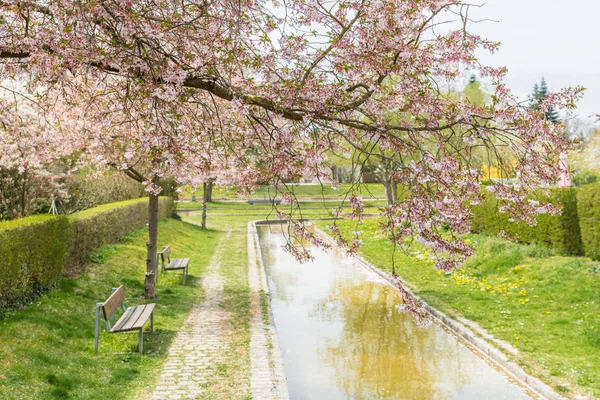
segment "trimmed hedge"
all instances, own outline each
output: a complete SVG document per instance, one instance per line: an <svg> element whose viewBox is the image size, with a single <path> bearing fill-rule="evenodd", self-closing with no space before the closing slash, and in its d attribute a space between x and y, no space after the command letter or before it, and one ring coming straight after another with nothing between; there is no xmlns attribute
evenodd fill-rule
<svg viewBox="0 0 600 400"><path fill-rule="evenodd" d="M118 242L125 235L135 229L143 227L148 221L148 199L144 198L103 205L74 214L71 218L71 229L73 234L68 258L62 273L68 275L76 274L86 263L90 252L106 244ZM168 197L160 197L159 202L159 219L172 215L173 200Z"/></svg>
<svg viewBox="0 0 600 400"><path fill-rule="evenodd" d="M579 222L577 195L577 189L571 188L553 189L549 197L535 197L539 200L562 206L562 214L554 216L544 214L538 215L536 227L532 227L523 222L510 222L508 214L498 212L498 202L494 195L486 192L483 202L472 207L473 217L471 231L475 233L483 233L496 236L503 229L510 237L516 237L521 243L540 243L556 249L560 254L569 255L582 255L584 252Z"/></svg>
<svg viewBox="0 0 600 400"><path fill-rule="evenodd" d="M107 204L68 216L34 216L0 223L0 317L9 309L17 309L30 302L36 297L57 283L61 275L71 275L79 272L88 260L88 254L94 249L106 244L117 242L130 231L143 227L148 221L148 198L142 198L122 202ZM159 218L170 216L172 212L173 202L171 198L160 197Z"/></svg>
<svg viewBox="0 0 600 400"><path fill-rule="evenodd" d="M31 301L54 284L60 275L68 250L70 239L69 221L66 217L34 216L7 222L0 224L0 296L0 319L6 309L19 308Z"/></svg>
<svg viewBox="0 0 600 400"><path fill-rule="evenodd" d="M600 184L585 185L578 189L578 193L577 197L578 203L578 211L580 218L580 227L584 250L587 256L595 260L600 260Z"/></svg>

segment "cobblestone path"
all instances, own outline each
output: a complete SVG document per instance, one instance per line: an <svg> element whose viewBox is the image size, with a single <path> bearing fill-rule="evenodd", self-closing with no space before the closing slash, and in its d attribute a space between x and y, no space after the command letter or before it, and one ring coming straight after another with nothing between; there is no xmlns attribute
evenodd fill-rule
<svg viewBox="0 0 600 400"><path fill-rule="evenodd" d="M261 293L268 293L264 270L257 248L258 244L255 227L251 224L243 231L229 230L219 243L201 282L205 293L204 299L195 305L171 347L152 398L154 400L219 399L245 398L250 393L253 400L289 400L288 392L272 316L264 314L261 305ZM248 270L241 278L250 300L248 317L250 341L249 353L239 347L232 346L232 325L237 320L221 306L232 277L227 271L227 256L234 251L232 246L240 246L242 238L247 241ZM225 378L227 370L237 377L224 386L219 384ZM238 354L242 361L233 362L231 354Z"/></svg>
<svg viewBox="0 0 600 400"><path fill-rule="evenodd" d="M152 398L156 400L171 399L189 399L206 398L207 386L215 372L214 367L223 361L228 349L228 331L230 315L219 306L219 301L223 294L224 280L219 271L220 267L219 259L231 235L230 230L221 241L212 258L202 282L205 293L205 300L199 304L195 305L183 327L179 332L169 351L168 358L160 375L157 387Z"/></svg>

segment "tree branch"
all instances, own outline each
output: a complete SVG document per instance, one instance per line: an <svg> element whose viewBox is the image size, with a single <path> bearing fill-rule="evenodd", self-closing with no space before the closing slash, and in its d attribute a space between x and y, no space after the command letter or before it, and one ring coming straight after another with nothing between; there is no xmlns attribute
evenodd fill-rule
<svg viewBox="0 0 600 400"><path fill-rule="evenodd" d="M304 114L299 112L279 107L271 100L267 98L259 96L252 96L244 93L240 90L234 87L228 87L217 83L217 78L189 78L182 83L184 87L201 89L205 90L222 99L230 101L236 99L242 100L245 104L258 106L266 110L281 114L284 118L297 121L302 121L304 117Z"/></svg>
<svg viewBox="0 0 600 400"><path fill-rule="evenodd" d="M4 51L0 51L0 59L4 59L15 58L19 59L31 57L29 52L18 52Z"/></svg>

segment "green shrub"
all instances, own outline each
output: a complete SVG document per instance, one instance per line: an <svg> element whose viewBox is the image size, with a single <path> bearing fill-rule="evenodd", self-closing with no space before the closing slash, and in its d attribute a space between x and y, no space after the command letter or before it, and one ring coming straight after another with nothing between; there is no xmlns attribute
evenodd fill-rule
<svg viewBox="0 0 600 400"><path fill-rule="evenodd" d="M600 185L596 184L591 184L580 187L578 191L578 211L580 218L580 227L584 250L586 255L591 258L596 260L600 260Z"/></svg>
<svg viewBox="0 0 600 400"><path fill-rule="evenodd" d="M80 271L89 260L88 255L95 249L106 244L118 242L128 233L145 225L148 219L148 198L143 198L99 206L70 216L34 216L0 223L0 253L2 257L0 263L0 319L8 309L17 309L30 302L57 283L61 275L72 275ZM170 216L172 212L173 202L171 198L160 197L159 218Z"/></svg>
<svg viewBox="0 0 600 400"><path fill-rule="evenodd" d="M115 243L132 230L143 227L148 222L148 198L143 198L107 204L76 213L71 216L71 227L73 234L67 262L63 271L66 276L78 273L88 260L88 256L93 250L106 244ZM165 197L160 197L159 219L171 216L172 199Z"/></svg>
<svg viewBox="0 0 600 400"><path fill-rule="evenodd" d="M522 222L511 222L509 216L498 211L498 202L494 195L486 191L483 202L472 207L473 217L471 231L475 233L484 233L490 235L497 235L502 229L511 237L516 237L520 243L536 243L545 245L556 249L559 253L567 255L583 255L583 248L579 223L577 195L577 190L572 188L552 189L550 197L533 194L532 198L562 206L562 211L560 215L552 216L548 214L538 215L536 227L532 227Z"/></svg>
<svg viewBox="0 0 600 400"><path fill-rule="evenodd" d="M593 173L585 171L578 171L571 175L572 182L575 187L580 187L589 184L596 183L598 180L598 176Z"/></svg>
<svg viewBox="0 0 600 400"><path fill-rule="evenodd" d="M59 278L65 259L70 241L69 220L63 216L34 216L6 222L0 224L0 253L2 257L0 263L0 319L6 309L19 308L30 302L37 296L55 284Z"/></svg>

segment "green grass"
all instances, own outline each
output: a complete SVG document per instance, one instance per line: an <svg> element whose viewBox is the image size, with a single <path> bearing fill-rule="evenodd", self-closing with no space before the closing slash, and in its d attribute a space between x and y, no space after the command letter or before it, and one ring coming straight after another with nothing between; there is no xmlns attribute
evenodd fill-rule
<svg viewBox="0 0 600 400"><path fill-rule="evenodd" d="M252 195L242 195L238 194L238 188L217 186L213 187L213 199L219 199L234 198L245 199L249 198L256 199L274 197L277 195L278 199L282 194L287 192L295 194L298 198L305 198L318 199L323 197L344 198L349 191L353 190L357 195L361 195L365 198L385 198L385 192L382 184L373 183L356 185L348 184L339 184L337 189L333 189L330 184L313 184L307 185L289 184L280 186L276 191L274 186L260 185ZM202 197L203 191L201 187L194 192L190 188L186 188L182 193L182 197L189 200L194 193L199 201Z"/></svg>
<svg viewBox="0 0 600 400"><path fill-rule="evenodd" d="M222 234L216 230L202 230L197 226L174 220L165 220L160 223L159 245L170 244L174 254L190 257L190 276L185 286L180 285L180 274L172 273L162 274L157 290L155 321L155 334L145 334L144 357L136 352L137 334L109 334L102 326L99 352L95 355L93 349L95 303L105 300L111 294L111 288L123 284L126 288L126 305L141 304L145 263L145 228L130 234L123 243L104 247L93 253L90 259L94 261L80 277L62 279L59 286L23 310L11 314L0 322L0 399L120 399L147 392L156 378L170 345L194 303L201 300L202 290L196 283L203 273Z"/></svg>
<svg viewBox="0 0 600 400"><path fill-rule="evenodd" d="M474 321L498 338L507 341L519 350L518 362L529 371L540 377L559 391L575 393L581 390L600 397L600 273L593 267L598 263L586 258L556 256L550 249L540 246L526 246L480 235L471 235L466 238L476 247L476 253L461 269L448 274L435 271L428 250L416 245L409 254L395 253L396 270L425 301L446 313L463 316ZM345 221L341 223L342 232L349 236L352 231L361 231L364 242L361 253L378 268L390 273L392 246L379 233L376 220L372 219L357 226L355 222ZM318 226L325 227L329 222L321 221Z"/></svg>
<svg viewBox="0 0 600 400"><path fill-rule="evenodd" d="M209 221L212 215L215 218L220 218L224 216L238 216L243 217L248 216L255 217L252 219L264 218L277 219L277 211L289 213L293 213L295 218L332 218L334 215L333 210L342 203L341 202L331 201L303 201L294 206L286 205L279 205L275 208L270 204L257 204L251 205L245 202L217 201L207 204L207 213ZM377 213L386 205L385 201L364 201L364 209L366 213ZM202 209L202 203L196 202L187 202L183 203L177 203L177 210L190 210L194 211ZM345 202L343 212L348 212L351 210Z"/></svg>

